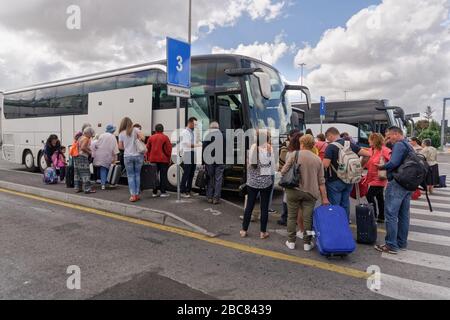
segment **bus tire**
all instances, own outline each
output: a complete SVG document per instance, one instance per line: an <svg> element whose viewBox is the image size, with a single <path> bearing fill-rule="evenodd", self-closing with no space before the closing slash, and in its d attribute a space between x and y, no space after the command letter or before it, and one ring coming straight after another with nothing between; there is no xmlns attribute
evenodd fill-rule
<svg viewBox="0 0 450 320"><path fill-rule="evenodd" d="M31 172L35 172L37 168L36 168L35 164L34 160L35 161L34 157L31 151L30 150L26 150L24 153L23 158L23 164L24 164L26 169Z"/></svg>
<svg viewBox="0 0 450 320"><path fill-rule="evenodd" d="M47 169L47 165L43 152L39 152L38 159L38 166L41 173L44 173L45 169Z"/></svg>

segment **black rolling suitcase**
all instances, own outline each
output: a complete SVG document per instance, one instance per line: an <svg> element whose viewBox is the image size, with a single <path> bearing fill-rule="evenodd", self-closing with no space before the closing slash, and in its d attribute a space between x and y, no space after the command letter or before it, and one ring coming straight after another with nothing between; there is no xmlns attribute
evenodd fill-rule
<svg viewBox="0 0 450 320"><path fill-rule="evenodd" d="M158 186L157 171L157 166L153 164L144 164L142 168L141 175L141 190L147 190L154 189Z"/></svg>
<svg viewBox="0 0 450 320"><path fill-rule="evenodd" d="M356 190L357 198L359 203L356 207L357 238L357 242L361 244L365 244L372 245L376 243L378 233L374 207L372 204L363 204L361 201L359 186L357 184Z"/></svg>
<svg viewBox="0 0 450 320"><path fill-rule="evenodd" d="M69 188L74 188L74 168L73 164L68 166L67 165L65 179L66 187Z"/></svg>
<svg viewBox="0 0 450 320"><path fill-rule="evenodd" d="M114 164L110 166L110 169L108 173L107 179L107 183L110 185L114 186L118 184L122 175L122 166L118 164Z"/></svg>

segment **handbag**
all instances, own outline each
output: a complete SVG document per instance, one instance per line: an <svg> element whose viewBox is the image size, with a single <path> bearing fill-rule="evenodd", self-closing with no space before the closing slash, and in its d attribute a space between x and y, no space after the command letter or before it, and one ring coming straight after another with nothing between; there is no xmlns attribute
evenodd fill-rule
<svg viewBox="0 0 450 320"><path fill-rule="evenodd" d="M138 153L143 154L147 153L147 147L145 143L138 138L136 138L135 143L136 149Z"/></svg>
<svg viewBox="0 0 450 320"><path fill-rule="evenodd" d="M298 188L300 183L300 166L298 163L299 153L297 150L295 157L294 163L284 176L280 179L279 186L285 188Z"/></svg>

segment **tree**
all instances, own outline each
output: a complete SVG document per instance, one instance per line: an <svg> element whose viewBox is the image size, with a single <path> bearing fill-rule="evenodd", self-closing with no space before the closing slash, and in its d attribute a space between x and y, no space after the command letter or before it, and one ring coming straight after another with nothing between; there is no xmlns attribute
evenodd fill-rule
<svg viewBox="0 0 450 320"><path fill-rule="evenodd" d="M416 124L416 130L417 130L419 134L424 130L428 129L430 125L430 122L426 120L419 120Z"/></svg>
<svg viewBox="0 0 450 320"><path fill-rule="evenodd" d="M426 110L425 111L425 116L424 114L425 119L429 122L433 120L433 115L435 112L435 111L431 106L427 106Z"/></svg>
<svg viewBox="0 0 450 320"><path fill-rule="evenodd" d="M430 129L426 129L419 135L419 139L422 141L425 139L431 139L432 144L435 148L439 148L441 145L440 136L441 136L439 132Z"/></svg>

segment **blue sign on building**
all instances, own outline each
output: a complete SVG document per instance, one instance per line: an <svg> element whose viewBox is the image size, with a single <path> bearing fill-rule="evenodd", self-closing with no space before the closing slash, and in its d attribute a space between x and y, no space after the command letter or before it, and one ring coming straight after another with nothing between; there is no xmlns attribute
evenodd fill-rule
<svg viewBox="0 0 450 320"><path fill-rule="evenodd" d="M191 44L171 38L167 38L167 82L169 86L173 86L188 89L191 87Z"/></svg>

